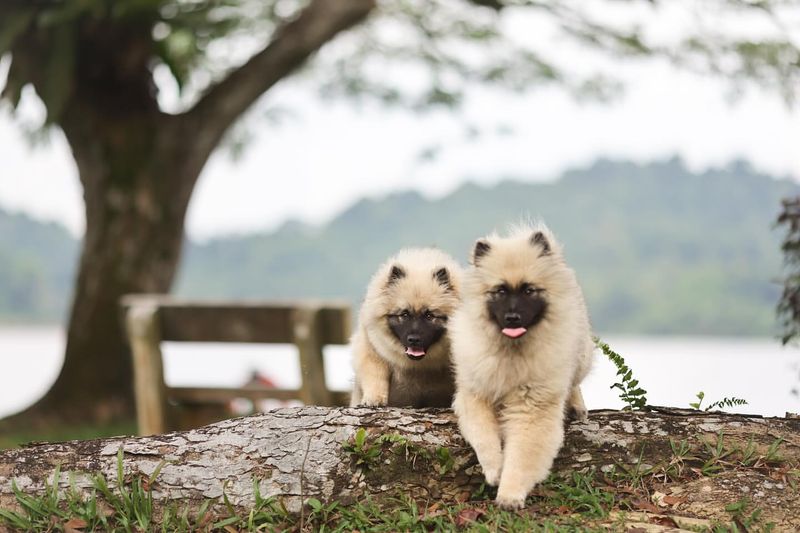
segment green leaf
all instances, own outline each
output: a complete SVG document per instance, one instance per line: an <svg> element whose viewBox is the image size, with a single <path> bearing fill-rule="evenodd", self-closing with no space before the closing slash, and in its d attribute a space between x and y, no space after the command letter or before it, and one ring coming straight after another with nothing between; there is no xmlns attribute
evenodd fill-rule
<svg viewBox="0 0 800 533"><path fill-rule="evenodd" d="M322 510L323 505L318 499L314 498L308 498L307 503L312 510L316 512L320 511L321 508Z"/></svg>
<svg viewBox="0 0 800 533"><path fill-rule="evenodd" d="M228 526L239 522L239 516L232 516L217 522L212 525L213 529L222 529Z"/></svg>
<svg viewBox="0 0 800 533"><path fill-rule="evenodd" d="M362 448L366 439L366 430L363 428L359 428L355 435L354 442L357 448Z"/></svg>

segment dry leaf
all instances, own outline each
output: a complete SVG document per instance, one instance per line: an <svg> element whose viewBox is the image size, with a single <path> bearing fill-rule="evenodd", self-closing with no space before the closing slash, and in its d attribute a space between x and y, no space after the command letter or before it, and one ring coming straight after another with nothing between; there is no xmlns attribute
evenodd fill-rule
<svg viewBox="0 0 800 533"><path fill-rule="evenodd" d="M657 524L673 528L677 528L679 527L673 518L666 516L654 516L650 517L650 521Z"/></svg>
<svg viewBox="0 0 800 533"><path fill-rule="evenodd" d="M476 521L485 514L485 511L475 508L467 508L461 510L458 514L455 522L458 527L465 527L471 523Z"/></svg>
<svg viewBox="0 0 800 533"><path fill-rule="evenodd" d="M659 491L655 491L651 496L651 501L657 505L661 507L666 507L667 505L663 500L663 498L667 495Z"/></svg>
<svg viewBox="0 0 800 533"><path fill-rule="evenodd" d="M663 502L671 506L677 506L689 500L685 497L677 497L668 495L663 498Z"/></svg>
<svg viewBox="0 0 800 533"><path fill-rule="evenodd" d="M429 519L444 515L446 515L446 513L440 509L440 504L437 502L428 507L423 515L423 519Z"/></svg>
<svg viewBox="0 0 800 533"><path fill-rule="evenodd" d="M80 530L78 529L83 529L87 527L87 522L81 519L73 518L64 523L64 527L66 528Z"/></svg>
<svg viewBox="0 0 800 533"><path fill-rule="evenodd" d="M458 503L463 503L468 501L471 497L471 495L469 491L464 491L460 493L455 498Z"/></svg>
<svg viewBox="0 0 800 533"><path fill-rule="evenodd" d="M217 518L212 512L207 512L197 524L197 527L202 529Z"/></svg>
<svg viewBox="0 0 800 533"><path fill-rule="evenodd" d="M634 508L646 511L651 513L660 514L663 512L660 508L653 504L647 501L641 500L631 500L631 504Z"/></svg>

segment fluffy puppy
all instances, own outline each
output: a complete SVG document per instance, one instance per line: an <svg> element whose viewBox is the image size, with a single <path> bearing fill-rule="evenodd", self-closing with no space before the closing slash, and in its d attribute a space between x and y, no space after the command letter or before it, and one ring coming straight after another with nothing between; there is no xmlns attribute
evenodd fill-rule
<svg viewBox="0 0 800 533"><path fill-rule="evenodd" d="M370 281L360 312L358 328L352 339L355 376L351 405L434 407L449 407L452 403L454 384L450 358L450 343L447 333L448 321L459 302L461 268L450 256L434 248L415 248L403 250L383 264Z"/></svg>
<svg viewBox="0 0 800 533"><path fill-rule="evenodd" d="M522 508L530 490L546 477L563 442L565 410L570 407L580 419L585 419L586 411L579 385L590 369L593 350L587 309L573 270L566 265L560 245L543 224L515 229L506 237L492 235L476 242L471 258L472 268L465 274L462 304L453 317L450 327L457 386L454 407L462 434L474 449L489 484L498 486L496 504L506 508Z"/></svg>

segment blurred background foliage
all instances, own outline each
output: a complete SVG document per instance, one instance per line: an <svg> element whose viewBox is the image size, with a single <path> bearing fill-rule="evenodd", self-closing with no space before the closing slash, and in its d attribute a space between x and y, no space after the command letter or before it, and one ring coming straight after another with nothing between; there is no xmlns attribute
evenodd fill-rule
<svg viewBox="0 0 800 533"><path fill-rule="evenodd" d="M612 64L606 69L560 61L557 47L570 43L584 46L587 51L628 58L660 57L697 72L721 75L732 81L733 93L748 83L756 83L780 93L787 103L794 103L800 83L800 50L795 42L799 4L794 0L710 0L705 2L646 0L383 0L368 20L349 31L312 63L313 82L325 96L368 98L417 110L439 105L451 106L462 102L466 91L488 84L521 91L547 83L557 83L576 96L609 97L619 90ZM55 124L76 85L76 59L87 52L85 35L107 26L108 56L128 47L130 54L146 54L153 69L166 66L183 97L177 109L189 107L203 91L262 47L282 25L296 17L310 2L300 0L5 0L0 6L0 57L15 49L2 97L16 107L25 85L41 79L39 95L48 109L47 121ZM664 31L658 24L658 18L674 18L677 12L683 15L680 31ZM36 65L26 64L24 46L40 60ZM90 52L102 55L102 48Z"/></svg>
<svg viewBox="0 0 800 533"><path fill-rule="evenodd" d="M544 218L567 244L566 252L584 286L595 326L602 332L649 334L776 335L774 308L780 292L780 233L764 222L776 220L780 199L800 193L800 187L794 182L757 173L743 161L699 174L690 172L679 158L645 165L601 159L590 167L569 171L554 182L532 183L508 180L490 188L468 184L439 199L427 199L414 192L399 192L383 198L361 200L321 227L290 221L273 232L223 237L188 244L176 291L185 296L217 298L283 298L316 297L345 298L357 306L369 276L381 261L402 246L437 244L464 262L472 240L483 233L530 216ZM0 317L6 321L51 321L60 318L66 307L78 244L61 226L42 224L18 215L1 214L0 221Z"/></svg>

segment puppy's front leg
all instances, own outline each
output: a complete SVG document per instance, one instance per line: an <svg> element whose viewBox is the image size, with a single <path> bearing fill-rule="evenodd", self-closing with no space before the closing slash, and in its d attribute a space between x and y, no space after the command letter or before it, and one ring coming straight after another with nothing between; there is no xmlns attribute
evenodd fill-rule
<svg viewBox="0 0 800 533"><path fill-rule="evenodd" d="M571 416L573 416L576 421L585 422L588 420L588 412L585 405L581 390L579 384L572 387L568 401L568 405Z"/></svg>
<svg viewBox="0 0 800 533"><path fill-rule="evenodd" d="M500 478L503 459L501 444L500 428L492 406L481 398L463 389L458 389L455 395L453 407L458 419L459 428L464 438L473 448L484 473L487 484L496 486Z"/></svg>
<svg viewBox="0 0 800 533"><path fill-rule="evenodd" d="M536 405L533 409L528 405L518 410L513 405L507 406L503 413L504 459L496 501L499 506L508 509L519 509L523 507L527 496L534 486L545 479L562 444L564 436L563 425L564 398L553 401L549 401Z"/></svg>
<svg viewBox="0 0 800 533"><path fill-rule="evenodd" d="M388 363L374 352L368 342L363 337L359 336L353 339L356 379L351 405L370 406L384 406L388 404L390 384L390 369Z"/></svg>

